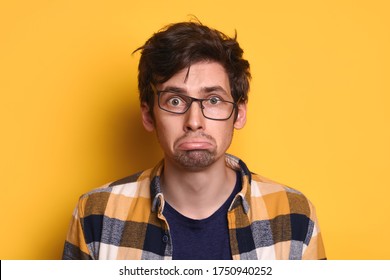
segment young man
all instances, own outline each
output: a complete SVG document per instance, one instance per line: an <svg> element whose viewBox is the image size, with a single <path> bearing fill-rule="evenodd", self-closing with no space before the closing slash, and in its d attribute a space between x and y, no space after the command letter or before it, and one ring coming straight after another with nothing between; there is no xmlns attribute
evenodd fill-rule
<svg viewBox="0 0 390 280"><path fill-rule="evenodd" d="M155 132L164 154L164 159L155 167L99 188L82 196L74 213L63 252L63 259L324 259L325 255L314 207L300 192L273 182L250 172L244 162L226 152L231 142L234 130L244 127L246 120L246 107L250 76L249 64L242 56L243 52L236 40L199 23L187 22L171 25L153 35L140 49L142 53L139 65L139 86L143 124L146 130Z"/></svg>

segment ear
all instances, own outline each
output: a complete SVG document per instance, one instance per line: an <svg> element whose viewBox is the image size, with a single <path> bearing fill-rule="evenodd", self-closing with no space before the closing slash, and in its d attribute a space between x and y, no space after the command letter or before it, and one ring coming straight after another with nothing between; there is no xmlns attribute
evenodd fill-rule
<svg viewBox="0 0 390 280"><path fill-rule="evenodd" d="M142 122L145 129L149 132L155 131L154 130L155 126L154 125L154 120L152 116L151 111L149 107L149 105L144 102L141 105L141 112Z"/></svg>
<svg viewBox="0 0 390 280"><path fill-rule="evenodd" d="M234 123L234 128L237 129L241 129L245 126L246 122L247 105L246 102L241 102L243 103L239 103L237 109L238 110L237 117Z"/></svg>

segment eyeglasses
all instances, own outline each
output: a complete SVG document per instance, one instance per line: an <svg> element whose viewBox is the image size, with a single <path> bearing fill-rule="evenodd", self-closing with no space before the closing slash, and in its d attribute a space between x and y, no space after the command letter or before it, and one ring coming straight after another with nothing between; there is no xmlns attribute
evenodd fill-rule
<svg viewBox="0 0 390 280"><path fill-rule="evenodd" d="M226 120L230 118L234 110L237 106L237 103L232 102L223 100L220 96L212 96L211 98L201 99L195 98L182 94L177 93L170 91L157 91L159 108L165 111L176 114L182 114L186 113L191 106L194 101L199 102L202 113L205 118L213 120Z"/></svg>

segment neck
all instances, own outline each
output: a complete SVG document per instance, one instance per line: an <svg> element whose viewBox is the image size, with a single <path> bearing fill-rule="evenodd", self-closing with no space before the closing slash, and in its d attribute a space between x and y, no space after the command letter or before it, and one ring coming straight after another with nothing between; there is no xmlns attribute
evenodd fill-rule
<svg viewBox="0 0 390 280"><path fill-rule="evenodd" d="M226 166L224 156L210 166L201 170L189 170L175 164L166 159L164 161L164 170L162 176L162 191L167 202L174 208L183 215L193 219L203 219L208 217L221 207L233 191L236 181L236 176L233 170Z"/></svg>

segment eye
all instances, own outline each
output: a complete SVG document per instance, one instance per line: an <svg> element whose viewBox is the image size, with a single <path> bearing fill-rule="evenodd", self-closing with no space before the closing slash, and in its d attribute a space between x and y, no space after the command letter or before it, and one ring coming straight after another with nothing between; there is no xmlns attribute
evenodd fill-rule
<svg viewBox="0 0 390 280"><path fill-rule="evenodd" d="M171 98L167 101L168 105L175 107L183 105L184 101L181 98L177 97L173 97Z"/></svg>
<svg viewBox="0 0 390 280"><path fill-rule="evenodd" d="M210 104L212 105L216 105L222 101L224 101L220 99L222 98L220 98L216 96L212 97L208 99Z"/></svg>

